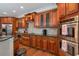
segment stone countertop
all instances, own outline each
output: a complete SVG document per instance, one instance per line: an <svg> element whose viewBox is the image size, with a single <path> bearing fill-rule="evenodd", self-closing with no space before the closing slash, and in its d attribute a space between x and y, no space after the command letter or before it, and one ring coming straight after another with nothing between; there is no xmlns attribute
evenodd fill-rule
<svg viewBox="0 0 79 59"><path fill-rule="evenodd" d="M55 36L51 35L53 36L49 35L45 35L47 36L43 35L35 34L28 33L24 33L22 34L18 34L16 35L21 35L21 37L26 37L35 36L39 36L43 37L41 36L46 37L52 37L57 38L58 36L57 35ZM14 36L15 38L15 40L19 38L18 36Z"/></svg>
<svg viewBox="0 0 79 59"><path fill-rule="evenodd" d="M7 40L13 37L11 36L13 35L3 35L1 36L0 37L0 42Z"/></svg>
<svg viewBox="0 0 79 59"><path fill-rule="evenodd" d="M31 36L32 35L39 36L50 37L59 37L56 35L45 35L33 34L27 34Z"/></svg>

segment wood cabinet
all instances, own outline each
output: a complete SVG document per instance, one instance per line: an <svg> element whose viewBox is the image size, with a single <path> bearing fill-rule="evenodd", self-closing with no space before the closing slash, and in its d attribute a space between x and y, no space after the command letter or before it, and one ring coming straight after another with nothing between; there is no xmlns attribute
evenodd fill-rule
<svg viewBox="0 0 79 59"><path fill-rule="evenodd" d="M15 39L14 44L14 55L16 55L17 50L18 52L19 46L19 38L13 38Z"/></svg>
<svg viewBox="0 0 79 59"><path fill-rule="evenodd" d="M48 28L52 27L50 28L55 27L59 26L58 25L57 10L58 9L53 9L55 10L51 10L43 12L37 14L35 18L35 22L34 22L36 27L38 27Z"/></svg>
<svg viewBox="0 0 79 59"><path fill-rule="evenodd" d="M16 29L17 19L19 18L11 17L0 17L1 23L0 21L1 25L4 24L12 24L12 34L14 34L16 32L17 28Z"/></svg>
<svg viewBox="0 0 79 59"><path fill-rule="evenodd" d="M15 18L13 21L13 34L15 35L17 33L18 29L18 18Z"/></svg>
<svg viewBox="0 0 79 59"><path fill-rule="evenodd" d="M42 37L42 49L46 51L48 47L48 41L47 37Z"/></svg>
<svg viewBox="0 0 79 59"><path fill-rule="evenodd" d="M22 37L22 39L20 41L23 45L28 46L30 46L30 41L29 37Z"/></svg>
<svg viewBox="0 0 79 59"><path fill-rule="evenodd" d="M57 50L58 49L57 44L57 38L55 38L49 37L48 40L49 38L48 45L48 49L49 51L54 53L58 53Z"/></svg>
<svg viewBox="0 0 79 59"><path fill-rule="evenodd" d="M30 46L34 48L44 50L42 51L47 51L53 53L57 55L60 53L58 51L59 47L59 43L57 42L59 42L57 38L46 36L40 36L36 35L32 35L30 36L25 37L27 36L25 36L20 39L20 43L21 43L26 46Z"/></svg>
<svg viewBox="0 0 79 59"><path fill-rule="evenodd" d="M66 4L64 3L58 3L58 4L59 16L60 18L65 16L66 14Z"/></svg>
<svg viewBox="0 0 79 59"><path fill-rule="evenodd" d="M51 27L57 27L59 23L58 19L57 10L52 10L54 11L50 11L50 24L49 22L50 26Z"/></svg>
<svg viewBox="0 0 79 59"><path fill-rule="evenodd" d="M19 24L19 27L24 28L28 27L26 25L27 21L26 23L26 19L27 18L23 17L18 20Z"/></svg>
<svg viewBox="0 0 79 59"><path fill-rule="evenodd" d="M38 13L35 12L31 12L33 13L29 13L24 16L27 18L27 21L34 21L35 15Z"/></svg>
<svg viewBox="0 0 79 59"><path fill-rule="evenodd" d="M42 40L40 36L37 36L36 39L36 48L41 49L42 47Z"/></svg>
<svg viewBox="0 0 79 59"><path fill-rule="evenodd" d="M58 5L59 17L60 18L67 17L68 16L76 13L79 12L79 4L77 3L60 3L56 4Z"/></svg>
<svg viewBox="0 0 79 59"><path fill-rule="evenodd" d="M6 23L7 24L11 23L12 25L14 18L10 17L1 17L1 23Z"/></svg>
<svg viewBox="0 0 79 59"><path fill-rule="evenodd" d="M79 8L78 4L79 5L78 3L66 3L66 15L72 14L76 12L78 12Z"/></svg>
<svg viewBox="0 0 79 59"><path fill-rule="evenodd" d="M36 36L31 36L30 41L31 47L36 47Z"/></svg>
<svg viewBox="0 0 79 59"><path fill-rule="evenodd" d="M36 14L34 20L34 27L40 27L40 15L38 14Z"/></svg>

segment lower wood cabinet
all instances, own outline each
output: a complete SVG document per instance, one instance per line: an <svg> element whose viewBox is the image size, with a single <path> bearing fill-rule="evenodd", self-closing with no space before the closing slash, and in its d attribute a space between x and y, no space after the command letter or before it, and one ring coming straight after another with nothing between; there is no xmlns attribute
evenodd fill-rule
<svg viewBox="0 0 79 59"><path fill-rule="evenodd" d="M55 42L54 40L49 40L48 43L48 50L51 52L56 52L54 51L55 49L55 45L56 47Z"/></svg>
<svg viewBox="0 0 79 59"><path fill-rule="evenodd" d="M30 46L32 47L36 47L36 36L31 36L30 39Z"/></svg>
<svg viewBox="0 0 79 59"><path fill-rule="evenodd" d="M33 35L28 37L27 35L27 37L25 36L20 39L20 41L23 45L28 46L30 46L34 48L40 49L46 51L51 52L55 54L58 54L59 45L58 40L56 37L42 36ZM17 45L19 45L19 41L16 41L14 45L15 50L17 50L19 46ZM17 44L16 45L16 43L17 43Z"/></svg>
<svg viewBox="0 0 79 59"><path fill-rule="evenodd" d="M23 45L30 46L30 41L29 37L23 37L20 41Z"/></svg>
<svg viewBox="0 0 79 59"><path fill-rule="evenodd" d="M47 38L49 39L48 42L48 51L54 53L56 53L57 55L58 51L57 40L57 38L55 38L49 37L51 38Z"/></svg>
<svg viewBox="0 0 79 59"><path fill-rule="evenodd" d="M36 48L41 49L42 47L42 40L41 36L36 36Z"/></svg>
<svg viewBox="0 0 79 59"><path fill-rule="evenodd" d="M15 38L14 43L14 55L16 55L17 50L18 52L19 46L19 38Z"/></svg>
<svg viewBox="0 0 79 59"><path fill-rule="evenodd" d="M41 37L43 38L42 41L42 45L43 43L42 48L43 50L47 50L48 44L48 42L47 37Z"/></svg>

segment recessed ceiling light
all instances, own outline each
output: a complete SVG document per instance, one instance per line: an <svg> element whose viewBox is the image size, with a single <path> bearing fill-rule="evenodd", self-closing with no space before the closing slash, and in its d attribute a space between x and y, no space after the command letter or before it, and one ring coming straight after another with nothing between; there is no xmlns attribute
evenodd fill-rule
<svg viewBox="0 0 79 59"><path fill-rule="evenodd" d="M13 13L17 12L15 11L17 10L13 10Z"/></svg>
<svg viewBox="0 0 79 59"><path fill-rule="evenodd" d="M25 7L21 6L19 7L22 9Z"/></svg>
<svg viewBox="0 0 79 59"><path fill-rule="evenodd" d="M7 12L3 12L3 14L7 14Z"/></svg>

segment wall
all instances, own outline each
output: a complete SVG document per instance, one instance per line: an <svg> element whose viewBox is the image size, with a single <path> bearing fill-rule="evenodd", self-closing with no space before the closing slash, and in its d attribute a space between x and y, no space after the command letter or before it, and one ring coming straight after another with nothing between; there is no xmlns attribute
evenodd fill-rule
<svg viewBox="0 0 79 59"><path fill-rule="evenodd" d="M27 23L29 24L28 27L27 32L28 30L28 33L32 34L43 35L43 32L41 32L45 29L43 28L36 28L34 27L34 23L32 22ZM45 28L47 31L47 35L52 36L57 36L57 28Z"/></svg>

